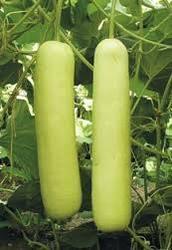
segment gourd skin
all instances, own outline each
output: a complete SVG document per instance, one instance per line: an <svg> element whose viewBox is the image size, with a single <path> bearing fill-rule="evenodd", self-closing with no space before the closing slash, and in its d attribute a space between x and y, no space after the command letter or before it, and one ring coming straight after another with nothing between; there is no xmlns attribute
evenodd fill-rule
<svg viewBox="0 0 172 250"><path fill-rule="evenodd" d="M117 39L105 39L99 43L96 49L94 63L93 112L93 140L92 155L93 161L92 184L92 194L93 214L95 222L99 230L107 232L124 230L128 226L131 215L131 203L130 184L131 180L130 165L130 121L129 116L130 112L129 93L128 59L127 51L124 45Z"/></svg>
<svg viewBox="0 0 172 250"><path fill-rule="evenodd" d="M74 57L71 48L66 44L55 41L49 41L41 45L37 55L35 87L35 112L36 130L38 149L39 172L42 198L46 214L50 217L56 219L63 219L71 216L79 210L81 203L81 189L75 139L74 106L73 81L74 77Z"/></svg>

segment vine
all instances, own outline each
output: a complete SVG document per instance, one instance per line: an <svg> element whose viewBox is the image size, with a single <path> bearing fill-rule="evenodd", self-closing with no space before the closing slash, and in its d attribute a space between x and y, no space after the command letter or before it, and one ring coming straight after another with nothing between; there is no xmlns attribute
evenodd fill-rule
<svg viewBox="0 0 172 250"><path fill-rule="evenodd" d="M36 2L35 3L25 15L21 18L19 22L14 25L8 32L8 36L11 36L18 27L21 26L22 23L30 16L31 16L31 14L35 11L36 7L37 9L38 7L41 2L41 0L39 0Z"/></svg>
<svg viewBox="0 0 172 250"><path fill-rule="evenodd" d="M55 33L54 31L55 36L55 40L61 41L60 40L60 28L61 18L62 12L63 2L65 1L61 0L57 0L57 2L55 12L55 18L54 23Z"/></svg>
<svg viewBox="0 0 172 250"><path fill-rule="evenodd" d="M156 46L168 49L172 49L172 46L170 45L161 43L147 39L134 33L135 32L130 31L127 29L121 24L116 21L114 21L117 27L118 27L126 33L132 37L136 38L136 39L144 41L144 42L149 44L156 45ZM92 0L92 1L99 10L109 19L109 16L100 5L96 0Z"/></svg>
<svg viewBox="0 0 172 250"><path fill-rule="evenodd" d="M109 23L109 38L114 38L114 27L115 21L114 23L115 12L116 0L112 0L111 13Z"/></svg>

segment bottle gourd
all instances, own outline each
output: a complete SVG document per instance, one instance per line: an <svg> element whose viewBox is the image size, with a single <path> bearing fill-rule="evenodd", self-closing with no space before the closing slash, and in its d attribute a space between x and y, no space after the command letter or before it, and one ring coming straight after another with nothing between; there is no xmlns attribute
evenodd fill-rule
<svg viewBox="0 0 172 250"><path fill-rule="evenodd" d="M99 43L96 49L94 62L93 109L93 140L92 155L93 161L92 184L92 194L93 216L98 229L107 232L124 230L128 226L131 215L131 205L130 182L131 178L130 167L130 121L129 117L130 112L129 91L128 60L128 55L125 46L118 39L105 39Z"/></svg>
<svg viewBox="0 0 172 250"><path fill-rule="evenodd" d="M81 203L81 189L79 172L75 140L74 105L73 82L74 84L74 56L70 47L65 43L54 41L48 41L41 45L38 51L36 64L35 87L35 96L34 100L37 143L38 147L38 155L40 182L42 198L46 214L50 217L56 219L64 219L71 216L79 210Z"/></svg>

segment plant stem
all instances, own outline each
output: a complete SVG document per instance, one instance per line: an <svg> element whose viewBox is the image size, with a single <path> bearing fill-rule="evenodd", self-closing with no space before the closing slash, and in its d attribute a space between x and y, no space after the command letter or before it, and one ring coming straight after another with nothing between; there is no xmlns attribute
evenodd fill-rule
<svg viewBox="0 0 172 250"><path fill-rule="evenodd" d="M136 69L134 78L137 79L138 79L139 72L140 68L140 65L142 56L141 52L142 54L142 40L139 41L139 46L136 56ZM139 29L139 33L141 37L143 33L143 19L142 4L142 0L139 0L138 2L139 4L140 18Z"/></svg>
<svg viewBox="0 0 172 250"><path fill-rule="evenodd" d="M133 106L131 112L131 116L133 114L140 101L142 96L143 96L144 92L151 82L152 81L152 77L151 79L150 77L144 86L137 99Z"/></svg>
<svg viewBox="0 0 172 250"><path fill-rule="evenodd" d="M74 52L85 65L92 71L93 71L93 65L88 62L87 60L79 51L72 43L63 32L64 31L60 30L60 34L62 38L63 38L65 42L69 44Z"/></svg>
<svg viewBox="0 0 172 250"><path fill-rule="evenodd" d="M158 25L152 28L145 34L144 38L146 38L153 32L157 31L161 26L162 25L164 24L168 21L169 17L170 19L172 14L171 12L168 16L167 14L167 18L166 16L162 21L158 23ZM134 45L132 49L140 42L138 40ZM164 38L160 40L161 41L165 40L164 39ZM154 48L157 46L156 44ZM145 53L147 53L146 51Z"/></svg>
<svg viewBox="0 0 172 250"><path fill-rule="evenodd" d="M147 200L148 196L148 190L147 179L147 175L146 164L145 157L144 155L143 164L144 178L144 190L145 202Z"/></svg>
<svg viewBox="0 0 172 250"><path fill-rule="evenodd" d="M153 149L145 146L138 141L133 138L131 138L131 142L135 145L142 148L143 149L148 152L154 154L158 154L165 158L169 158L168 154L162 152L157 150L158 149Z"/></svg>
<svg viewBox="0 0 172 250"><path fill-rule="evenodd" d="M166 250L170 250L170 248L172 245L172 235L170 235L169 238L168 244Z"/></svg>
<svg viewBox="0 0 172 250"><path fill-rule="evenodd" d="M17 217L15 213L11 211L8 207L4 205L3 207L4 209L11 217L22 229L25 229L25 227L18 217Z"/></svg>
<svg viewBox="0 0 172 250"><path fill-rule="evenodd" d="M96 245L97 250L100 250L99 238L97 238Z"/></svg>
<svg viewBox="0 0 172 250"><path fill-rule="evenodd" d="M149 3L148 3L143 0L142 0L142 4L146 7L150 8L154 10L156 8L154 6Z"/></svg>
<svg viewBox="0 0 172 250"><path fill-rule="evenodd" d="M166 85L165 90L161 101L160 108L162 113L164 109L165 108L166 102L168 98L168 96L172 87L172 74L171 74Z"/></svg>
<svg viewBox="0 0 172 250"><path fill-rule="evenodd" d="M150 206L150 204L153 200L154 199L149 200L151 199L147 199L140 209L139 209L135 215L134 215L132 223L132 230L135 231L135 226L136 220L138 216L142 211L149 203ZM168 185L168 186L163 187L156 190L151 194L149 198L153 198L154 196L155 195L160 192L170 188L172 188L172 185Z"/></svg>
<svg viewBox="0 0 172 250"><path fill-rule="evenodd" d="M158 99L158 113L156 115L156 146L158 150L161 150L161 118L159 114L161 114L160 106L160 102ZM156 157L157 158L157 162L156 175L156 188L159 188L160 176L160 169L161 161L161 157L158 153Z"/></svg>
<svg viewBox="0 0 172 250"><path fill-rule="evenodd" d="M156 146L158 150L161 150L161 115L164 110L166 102L168 98L168 96L170 92L171 88L172 74L171 74L166 85L166 86L161 102L158 99L158 111L156 117ZM160 178L160 170L161 160L161 156L157 154L157 161L156 178L156 188L160 187L159 186Z"/></svg>
<svg viewBox="0 0 172 250"><path fill-rule="evenodd" d="M150 247L138 236L136 234L132 229L128 227L127 230L129 234L133 237L135 241L139 243L143 248L147 250L151 250L151 247Z"/></svg>
<svg viewBox="0 0 172 250"><path fill-rule="evenodd" d="M80 52L73 44L69 39L64 33L61 29L60 32L59 30L60 35L66 43L70 45L70 46L74 52L76 56L78 56L79 59L92 71L93 71L93 65L90 63L89 62ZM44 17L47 21L51 22L52 19L48 16L42 8L40 5L39 8L38 6L40 12Z"/></svg>
<svg viewBox="0 0 172 250"><path fill-rule="evenodd" d="M168 48L171 49L172 49L172 46L167 44L163 44L155 41L150 40L138 35L137 34L132 32L133 31L130 31L122 25L116 21L115 22L116 26L120 28L122 30L127 34L139 40L145 41L144 42L149 44L156 45L156 46L168 49ZM109 19L109 16L100 5L96 0L92 0L92 1L97 8Z"/></svg>
<svg viewBox="0 0 172 250"><path fill-rule="evenodd" d="M61 17L63 5L63 0L57 0L55 15L55 19L54 23L55 29L55 40L61 41L60 40L60 29Z"/></svg>
<svg viewBox="0 0 172 250"><path fill-rule="evenodd" d="M60 250L60 245L58 241L57 235L54 223L51 219L50 222L51 220L51 225L54 237L56 248L56 250Z"/></svg>
<svg viewBox="0 0 172 250"><path fill-rule="evenodd" d="M32 65L35 60L35 57L33 57L29 64L25 69L25 70L22 74L12 93L4 107L0 118L0 128L3 125L4 121L5 115L8 109L12 104L18 94L19 90L21 87L26 76L28 72L28 71Z"/></svg>
<svg viewBox="0 0 172 250"><path fill-rule="evenodd" d="M110 20L109 27L109 38L114 38L114 27L115 21L114 23L115 16L115 12L116 0L112 0L111 5L112 3L111 10Z"/></svg>
<svg viewBox="0 0 172 250"><path fill-rule="evenodd" d="M137 195L143 205L144 201L142 197L138 191L137 191L135 187L131 186L131 187Z"/></svg>
<svg viewBox="0 0 172 250"><path fill-rule="evenodd" d="M129 35L139 40L141 40L146 43L158 46L159 47L160 47L164 48L169 49L167 48L172 49L172 46L170 45L164 44L154 41L150 40L138 35L137 34L132 32L133 31L130 31L120 24L121 23L116 22L116 25L122 30Z"/></svg>
<svg viewBox="0 0 172 250"><path fill-rule="evenodd" d="M24 238L28 243L28 245L33 246L33 245L41 247L41 249L50 250L49 247L48 247L40 242L30 240L24 231L25 230L21 230L22 233Z"/></svg>
<svg viewBox="0 0 172 250"><path fill-rule="evenodd" d="M39 0L36 2L35 3L25 15L21 18L19 22L14 25L8 32L8 35L11 35L13 32L14 34L14 32L26 19L30 16L31 16L34 11L39 5L41 1L42 0Z"/></svg>
<svg viewBox="0 0 172 250"><path fill-rule="evenodd" d="M5 188L1 188L0 186L0 191L9 192L13 193L15 190Z"/></svg>
<svg viewBox="0 0 172 250"><path fill-rule="evenodd" d="M38 6L38 9L39 11L45 19L49 22L51 22L51 20L52 20L49 16L44 10L41 6ZM37 1L33 0L34 3Z"/></svg>

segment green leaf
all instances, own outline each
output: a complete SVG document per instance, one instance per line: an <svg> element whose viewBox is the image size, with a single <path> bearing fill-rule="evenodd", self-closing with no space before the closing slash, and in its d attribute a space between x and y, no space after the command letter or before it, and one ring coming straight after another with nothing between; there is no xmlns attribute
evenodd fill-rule
<svg viewBox="0 0 172 250"><path fill-rule="evenodd" d="M138 96L140 95L144 87L145 83L145 82L139 79L131 78L130 81L130 90L131 90ZM143 94L143 96L147 96L153 99L157 99L156 96L157 98L157 93L154 91L147 89L146 89Z"/></svg>
<svg viewBox="0 0 172 250"><path fill-rule="evenodd" d="M44 35L48 27L48 23L47 22L43 24L41 23L40 23L36 25L35 25L27 31L21 34L21 35L16 41L20 44L38 43L42 42L44 37ZM50 29L48 33L47 39L51 39L52 37L52 29Z"/></svg>
<svg viewBox="0 0 172 250"><path fill-rule="evenodd" d="M172 209L172 187L167 189L166 190L161 192L154 197L155 202L160 205L163 206L164 206L168 207Z"/></svg>
<svg viewBox="0 0 172 250"><path fill-rule="evenodd" d="M27 169L21 168L20 170L19 167L14 167L14 165L11 169L11 167L5 167L2 169L2 173L5 175L7 175L7 174L13 177L17 177L17 178L25 181L28 182L32 180L32 176L31 178L30 173L28 173Z"/></svg>
<svg viewBox="0 0 172 250"><path fill-rule="evenodd" d="M79 47L87 47L89 44L92 37L96 37L98 34L98 24L94 22L87 20L82 23L83 24L78 24L72 29L73 39L78 43Z"/></svg>
<svg viewBox="0 0 172 250"><path fill-rule="evenodd" d="M74 28L71 30L73 35L73 40L74 38L75 43L77 43L79 47L86 48L84 47L89 47L91 43L93 38L97 38L99 34L99 32L98 28L100 24L104 17L104 16L101 12L97 12L89 18L85 19L85 21L80 24L76 24Z"/></svg>
<svg viewBox="0 0 172 250"><path fill-rule="evenodd" d="M22 65L18 63L10 61L10 62L7 63L7 64L0 66L0 82L1 86L5 85L6 84L13 84L17 82L20 69L21 69Z"/></svg>
<svg viewBox="0 0 172 250"><path fill-rule="evenodd" d="M75 229L63 234L63 241L68 244L77 249L84 248L88 248L92 247L96 244L97 238L97 232L93 224L92 223L88 223L76 228Z"/></svg>
<svg viewBox="0 0 172 250"><path fill-rule="evenodd" d="M140 228L143 227L151 225L149 224L151 223L156 220L156 219L159 214L163 214L164 212L163 207L158 205L157 203L153 202L152 203L150 206L145 207L139 215L136 220L136 228Z"/></svg>
<svg viewBox="0 0 172 250"><path fill-rule="evenodd" d="M126 7L129 12L130 13L134 16L137 16L141 15L138 13L140 13L140 9L138 0L131 0L133 1L129 0L120 0L120 2L122 5Z"/></svg>
<svg viewBox="0 0 172 250"><path fill-rule="evenodd" d="M9 62L14 56L14 54L12 53L6 52L2 54L0 54L0 66L5 64Z"/></svg>
<svg viewBox="0 0 172 250"><path fill-rule="evenodd" d="M29 112L28 106L25 100L16 100L16 102L14 105L14 118L10 118L4 135L1 137L0 141L0 145L3 146L8 152L10 156L11 154L11 144L12 146L12 156L14 160L20 167L25 169L26 168L30 174L34 179L38 178L38 172L37 151L34 118Z"/></svg>
<svg viewBox="0 0 172 250"><path fill-rule="evenodd" d="M65 29L70 30L74 25L73 15L71 6L64 8L62 12L61 21L61 26Z"/></svg>
<svg viewBox="0 0 172 250"><path fill-rule="evenodd" d="M172 13L167 9L169 8L165 8L161 9L155 10L153 12L154 19L153 20L152 26L157 27L155 26L159 25L158 30L158 32L162 32L160 33L164 34L165 38L172 38L172 31L171 27L172 19ZM160 26L159 23L161 22L166 18L168 17L167 21L163 22Z"/></svg>
<svg viewBox="0 0 172 250"><path fill-rule="evenodd" d="M30 0L10 0L12 1L8 1L8 6L15 8L18 8L22 10L30 6L31 4L32 6L32 1Z"/></svg>
<svg viewBox="0 0 172 250"><path fill-rule="evenodd" d="M6 156L8 155L6 150L4 150L6 149L0 146L0 158L8 157Z"/></svg>
<svg viewBox="0 0 172 250"><path fill-rule="evenodd" d="M91 15L95 14L95 12L99 11L95 5L96 4L90 3L89 3L87 7L87 12L90 17ZM96 0L97 3L103 8L105 8L109 2L109 0Z"/></svg>
<svg viewBox="0 0 172 250"><path fill-rule="evenodd" d="M167 49L163 51L161 51L155 50L150 53L146 55L143 55L141 64L143 69L145 72L149 77L150 78L155 76L159 73L171 62L172 62L172 51L171 49Z"/></svg>
<svg viewBox="0 0 172 250"><path fill-rule="evenodd" d="M74 17L75 23L80 24L86 19L87 15L87 8L89 1L90 0L79 0L75 6L73 13L74 11Z"/></svg>
<svg viewBox="0 0 172 250"><path fill-rule="evenodd" d="M158 227L161 233L162 231L163 235L165 234L166 241L167 245L166 243L167 246L170 241L170 238L172 234L172 213L165 213L165 214L158 216L157 220L158 224ZM167 249L167 247L164 248Z"/></svg>
<svg viewBox="0 0 172 250"><path fill-rule="evenodd" d="M4 14L7 15L8 15L8 21L10 21L10 23L14 23L12 24L16 23L23 17L24 13L22 13L20 7L22 6L14 5L5 5L3 9L4 10ZM17 2L21 2L22 1L18 0Z"/></svg>
<svg viewBox="0 0 172 250"><path fill-rule="evenodd" d="M40 186L39 183L35 182L29 182L18 188L9 199L8 201L8 205L9 207L23 211L31 211L41 213L43 212L43 207L40 190Z"/></svg>
<svg viewBox="0 0 172 250"><path fill-rule="evenodd" d="M131 1L129 0L119 0L122 5L126 7L128 7L129 6Z"/></svg>

